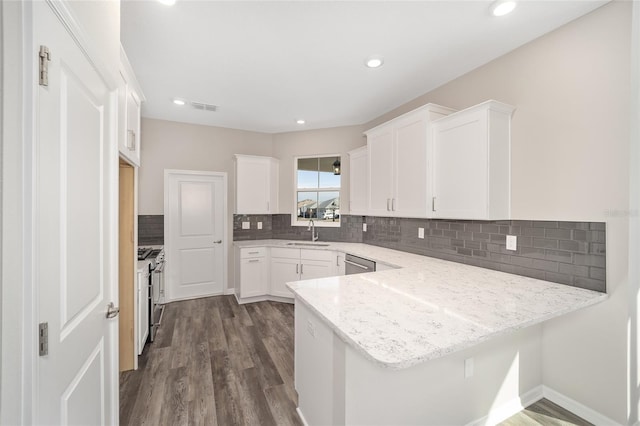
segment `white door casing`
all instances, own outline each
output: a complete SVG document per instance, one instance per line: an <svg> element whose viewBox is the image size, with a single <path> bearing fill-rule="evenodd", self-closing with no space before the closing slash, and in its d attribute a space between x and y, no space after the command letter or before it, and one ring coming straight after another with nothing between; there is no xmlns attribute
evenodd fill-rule
<svg viewBox="0 0 640 426"><path fill-rule="evenodd" d="M172 170L165 170L165 239L166 265L165 269L167 301L181 300L222 294L226 286L227 248L227 221L226 217L227 207L227 173Z"/></svg>
<svg viewBox="0 0 640 426"><path fill-rule="evenodd" d="M114 355L117 347L117 319L106 319L107 303L118 300L113 270L118 259L113 248L115 215L113 195L117 188L117 161L115 137L116 112L116 95L47 3L33 1L33 56L37 55L40 45L48 46L51 54L47 85L36 88L36 120L34 148L34 282L37 295L36 322L48 322L48 355L36 357L34 419L36 424L117 424L117 359Z"/></svg>

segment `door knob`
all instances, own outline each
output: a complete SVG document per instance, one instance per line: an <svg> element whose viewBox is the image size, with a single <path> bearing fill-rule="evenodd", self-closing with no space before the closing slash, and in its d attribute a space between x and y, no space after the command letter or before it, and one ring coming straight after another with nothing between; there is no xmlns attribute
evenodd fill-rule
<svg viewBox="0 0 640 426"><path fill-rule="evenodd" d="M215 243L213 244L221 244L222 242L222 240L218 240L213 242Z"/></svg>
<svg viewBox="0 0 640 426"><path fill-rule="evenodd" d="M106 318L110 319L115 317L118 316L119 312L119 307L115 307L113 302L110 302L107 306Z"/></svg>

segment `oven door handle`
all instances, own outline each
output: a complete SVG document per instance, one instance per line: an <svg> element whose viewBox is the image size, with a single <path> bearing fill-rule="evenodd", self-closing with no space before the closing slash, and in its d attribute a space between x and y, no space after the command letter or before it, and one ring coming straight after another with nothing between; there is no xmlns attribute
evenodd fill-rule
<svg viewBox="0 0 640 426"><path fill-rule="evenodd" d="M353 262L348 260L344 260L345 263L365 270L369 270L370 268L366 266Z"/></svg>

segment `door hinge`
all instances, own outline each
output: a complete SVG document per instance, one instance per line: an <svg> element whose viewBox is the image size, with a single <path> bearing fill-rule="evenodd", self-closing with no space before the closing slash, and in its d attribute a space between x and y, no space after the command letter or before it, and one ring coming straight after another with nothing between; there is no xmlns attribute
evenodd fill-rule
<svg viewBox="0 0 640 426"><path fill-rule="evenodd" d="M48 86L48 63L51 59L50 51L47 46L41 45L39 52L39 84L43 86Z"/></svg>
<svg viewBox="0 0 640 426"><path fill-rule="evenodd" d="M39 356L44 356L48 355L48 323L44 322L39 324Z"/></svg>

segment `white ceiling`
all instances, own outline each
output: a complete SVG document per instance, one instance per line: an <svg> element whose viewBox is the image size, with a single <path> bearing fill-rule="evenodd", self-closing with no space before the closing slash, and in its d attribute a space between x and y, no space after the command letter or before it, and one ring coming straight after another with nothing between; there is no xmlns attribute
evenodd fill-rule
<svg viewBox="0 0 640 426"><path fill-rule="evenodd" d="M273 133L366 123L392 109L603 5L608 1L523 0L509 16L497 18L489 14L490 1L316 1L179 1L169 7L152 0L144 1L124 0L121 7L122 42L147 100L143 107L143 116L168 120ZM199 111L188 106L179 107L171 103L174 97L217 105L218 112ZM364 60L371 55L383 55L385 64L379 69L367 69ZM298 117L307 120L304 126L296 124Z"/></svg>

